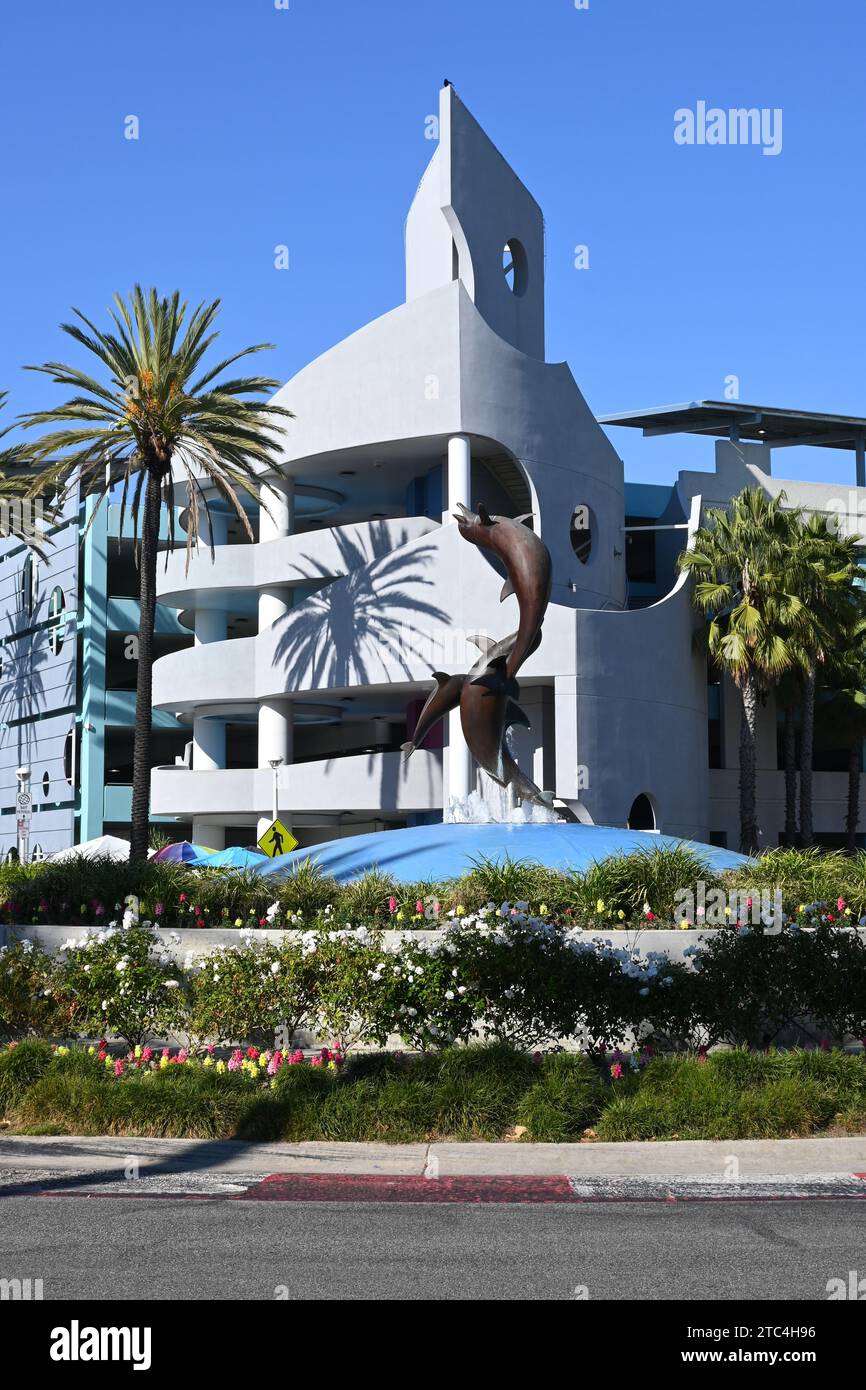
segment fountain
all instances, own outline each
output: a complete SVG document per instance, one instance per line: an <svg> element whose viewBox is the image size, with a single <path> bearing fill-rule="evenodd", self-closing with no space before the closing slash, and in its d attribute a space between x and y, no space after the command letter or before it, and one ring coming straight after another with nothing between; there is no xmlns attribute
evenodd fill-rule
<svg viewBox="0 0 866 1390"><path fill-rule="evenodd" d="M552 793L541 790L519 767L512 738L512 726L529 722L520 705L517 672L539 646L551 589L551 562L548 548L523 522L529 518L490 516L482 505L475 514L461 504L456 519L462 538L495 554L508 574L501 598L516 594L520 614L518 630L497 642L485 637L472 638L481 654L466 674L433 673L435 681L411 740L402 747L408 759L442 717L459 707L463 735L478 768L477 788L464 799L452 798L442 822L355 836L310 847L270 861L255 871L265 875L288 875L299 862L311 858L339 881L350 881L376 865L399 882L437 881L462 875L478 857L523 859L558 869L580 869L611 855L651 846L685 844L702 854L708 866L719 871L745 862L744 857L718 848L648 832L568 822L555 812Z"/></svg>

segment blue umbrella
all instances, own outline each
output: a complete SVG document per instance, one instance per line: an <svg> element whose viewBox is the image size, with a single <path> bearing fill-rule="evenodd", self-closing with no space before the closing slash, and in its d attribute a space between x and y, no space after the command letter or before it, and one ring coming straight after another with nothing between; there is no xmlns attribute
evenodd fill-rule
<svg viewBox="0 0 866 1390"><path fill-rule="evenodd" d="M251 850L238 847L232 847L213 853L205 853L190 862L192 867L223 868L227 869L248 870L255 868L267 861L267 856L256 850Z"/></svg>

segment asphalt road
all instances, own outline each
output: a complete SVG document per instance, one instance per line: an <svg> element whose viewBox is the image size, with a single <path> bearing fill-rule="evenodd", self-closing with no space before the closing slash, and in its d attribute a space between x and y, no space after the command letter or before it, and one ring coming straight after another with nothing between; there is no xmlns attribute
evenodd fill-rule
<svg viewBox="0 0 866 1390"><path fill-rule="evenodd" d="M536 1299L827 1300L827 1280L866 1275L866 1203L834 1200L490 1206L220 1201L165 1198L33 1197L9 1195L0 1200L0 1278L42 1278L45 1299L219 1299L532 1300Z"/></svg>

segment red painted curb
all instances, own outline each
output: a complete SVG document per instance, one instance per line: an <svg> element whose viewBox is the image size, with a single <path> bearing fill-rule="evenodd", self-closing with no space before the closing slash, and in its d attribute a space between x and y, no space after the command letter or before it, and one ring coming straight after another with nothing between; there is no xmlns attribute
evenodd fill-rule
<svg viewBox="0 0 866 1390"><path fill-rule="evenodd" d="M441 1203L574 1203L576 1199L566 1176L538 1177L480 1176L429 1178L421 1176L355 1175L346 1174L315 1175L273 1174L245 1193L231 1196L228 1201L313 1201Z"/></svg>

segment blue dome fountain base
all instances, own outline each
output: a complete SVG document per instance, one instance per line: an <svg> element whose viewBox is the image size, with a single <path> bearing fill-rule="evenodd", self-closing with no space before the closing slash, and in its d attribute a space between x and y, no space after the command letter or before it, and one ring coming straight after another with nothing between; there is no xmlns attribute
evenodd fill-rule
<svg viewBox="0 0 866 1390"><path fill-rule="evenodd" d="M301 861L315 860L323 872L342 882L351 882L376 867L400 883L447 880L459 877L470 870L477 858L525 860L553 869L581 871L611 855L655 847L683 845L697 852L716 873L747 863L745 856L718 847L651 832L562 822L554 824L510 823L468 824L438 824L364 834L321 843L268 861L254 870L263 876L286 877Z"/></svg>

